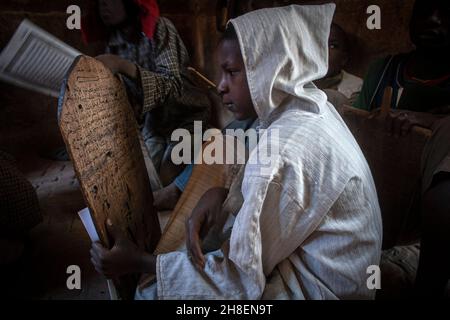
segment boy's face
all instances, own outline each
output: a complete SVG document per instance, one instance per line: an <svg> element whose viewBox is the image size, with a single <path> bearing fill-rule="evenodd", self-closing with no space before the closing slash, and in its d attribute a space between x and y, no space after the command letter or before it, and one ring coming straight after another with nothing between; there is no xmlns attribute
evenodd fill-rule
<svg viewBox="0 0 450 320"><path fill-rule="evenodd" d="M239 45L237 40L224 40L219 44L218 51L218 61L221 67L221 78L219 83L218 90L222 98L224 104L234 115L237 120L243 120L257 117L252 101L247 81L245 66L241 54Z"/></svg>
<svg viewBox="0 0 450 320"><path fill-rule="evenodd" d="M348 61L348 54L347 49L345 46L345 35L337 28L332 26L331 28L329 40L328 44L329 50L329 68L326 77L331 77L335 76L340 73L343 68L344 68Z"/></svg>
<svg viewBox="0 0 450 320"><path fill-rule="evenodd" d="M412 42L420 49L437 50L446 50L450 49L450 1L446 0L417 0L415 4L410 26L410 33Z"/></svg>
<svg viewBox="0 0 450 320"><path fill-rule="evenodd" d="M100 16L103 22L106 26L111 27L117 26L124 22L127 17L125 8L123 0L99 0L98 4L99 8Z"/></svg>

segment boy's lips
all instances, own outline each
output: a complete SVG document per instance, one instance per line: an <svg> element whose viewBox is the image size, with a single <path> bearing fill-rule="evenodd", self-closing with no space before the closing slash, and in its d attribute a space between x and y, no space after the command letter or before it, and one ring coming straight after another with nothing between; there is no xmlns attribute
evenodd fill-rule
<svg viewBox="0 0 450 320"><path fill-rule="evenodd" d="M236 111L235 110L235 106L234 103L230 102L228 103L224 103L225 107L231 111L232 112Z"/></svg>
<svg viewBox="0 0 450 320"><path fill-rule="evenodd" d="M423 31L418 34L419 37L425 39L437 39L441 37L441 33L439 31L432 29L428 29Z"/></svg>

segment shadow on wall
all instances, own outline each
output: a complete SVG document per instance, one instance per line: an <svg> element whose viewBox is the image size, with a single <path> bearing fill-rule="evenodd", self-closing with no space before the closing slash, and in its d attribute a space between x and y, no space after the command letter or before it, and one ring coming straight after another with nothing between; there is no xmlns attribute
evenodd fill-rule
<svg viewBox="0 0 450 320"><path fill-rule="evenodd" d="M56 117L57 103L56 99L24 89L0 82L0 148L16 156L20 154L33 152L46 153L58 146L62 145L62 139L60 135ZM5 0L0 3L0 50L4 48L23 19L28 19L37 25L80 51L89 55L95 55L103 50L103 44L98 44L89 47L84 46L81 40L81 34L79 30L69 30L66 26L67 15L66 10L69 5L76 4L81 6L90 1L86 0L63 0L43 1L23 0L19 1Z"/></svg>

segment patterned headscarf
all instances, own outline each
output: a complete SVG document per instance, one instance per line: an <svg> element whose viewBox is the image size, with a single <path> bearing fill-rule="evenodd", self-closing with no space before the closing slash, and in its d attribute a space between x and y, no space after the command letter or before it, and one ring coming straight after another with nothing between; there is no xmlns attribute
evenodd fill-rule
<svg viewBox="0 0 450 320"><path fill-rule="evenodd" d="M83 40L86 44L91 42L98 41L107 40L109 34L108 29L103 23L100 16L96 0L96 5L82 20L82 24L81 28ZM141 24L141 30L148 38L152 39L155 31L156 25L160 15L159 7L156 0L131 0L139 7L139 16Z"/></svg>

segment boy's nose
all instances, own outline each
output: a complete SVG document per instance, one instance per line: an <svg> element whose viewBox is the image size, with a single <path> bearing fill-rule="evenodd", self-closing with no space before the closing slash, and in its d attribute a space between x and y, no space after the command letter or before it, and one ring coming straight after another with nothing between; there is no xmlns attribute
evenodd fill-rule
<svg viewBox="0 0 450 320"><path fill-rule="evenodd" d="M227 94L228 88L225 81L223 80L222 79L219 83L219 84L217 88L220 95L223 96L226 92Z"/></svg>
<svg viewBox="0 0 450 320"><path fill-rule="evenodd" d="M440 26L442 23L441 11L439 9L435 8L432 13L432 14L429 15L427 21L426 21L428 26L433 26L431 27Z"/></svg>

